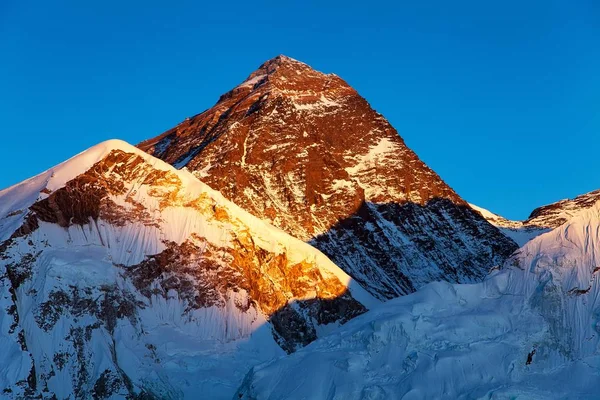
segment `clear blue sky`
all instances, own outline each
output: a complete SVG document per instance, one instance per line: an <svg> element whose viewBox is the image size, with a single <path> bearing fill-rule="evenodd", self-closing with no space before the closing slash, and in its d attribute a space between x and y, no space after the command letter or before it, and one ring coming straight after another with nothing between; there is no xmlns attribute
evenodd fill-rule
<svg viewBox="0 0 600 400"><path fill-rule="evenodd" d="M226 2L172 1L168 2L102 1L36 1L0 0L0 187L8 186L33 175L107 138L121 138L133 144L158 134L185 118L212 106L221 94L240 82L264 61L281 53L299 59L324 72L334 72L350 83L378 110L388 118L408 144L465 199L511 218L525 218L535 206L600 188L600 4L597 0L485 2L414 1L382 3L373 1L318 2Z"/></svg>

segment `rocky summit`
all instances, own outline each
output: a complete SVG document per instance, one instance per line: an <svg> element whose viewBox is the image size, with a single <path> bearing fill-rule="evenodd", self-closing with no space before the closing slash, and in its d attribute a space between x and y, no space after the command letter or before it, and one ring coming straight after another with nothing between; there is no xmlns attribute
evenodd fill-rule
<svg viewBox="0 0 600 400"><path fill-rule="evenodd" d="M481 280L491 268L502 263L518 246L510 239L503 235L476 212L412 151L385 118L370 107L369 103L337 75L320 73L306 64L284 56L279 56L264 63L242 83L222 96L212 108L190 118L157 137L139 144L140 148L180 169L185 168L242 208L321 250L372 294L382 300L409 293L430 281L473 282Z"/></svg>

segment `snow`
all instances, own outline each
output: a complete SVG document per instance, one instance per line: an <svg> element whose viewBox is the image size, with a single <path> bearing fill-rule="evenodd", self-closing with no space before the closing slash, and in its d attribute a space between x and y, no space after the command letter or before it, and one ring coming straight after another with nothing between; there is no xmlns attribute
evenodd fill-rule
<svg viewBox="0 0 600 400"><path fill-rule="evenodd" d="M245 138L243 144L243 153L241 159L241 166L244 167L246 166L247 148L247 144L250 134L251 133L248 133Z"/></svg>
<svg viewBox="0 0 600 400"><path fill-rule="evenodd" d="M393 154L397 149L396 144L388 138L383 137L376 145L370 147L368 152L364 155L361 155L354 167L346 168L346 170L350 175L354 175L359 172L377 167L377 163L388 156Z"/></svg>
<svg viewBox="0 0 600 400"><path fill-rule="evenodd" d="M502 221L506 220L502 217L489 211L489 210L477 206L469 202L469 206L475 210L482 214L483 217L489 221L491 220L494 221ZM516 225L519 222L515 221L510 221L508 222L514 222Z"/></svg>
<svg viewBox="0 0 600 400"><path fill-rule="evenodd" d="M348 189L352 190L354 187L353 183L349 181L337 179L332 182L332 189L335 191L342 189Z"/></svg>
<svg viewBox="0 0 600 400"><path fill-rule="evenodd" d="M566 199L544 206L538 208L532 212L526 223L530 225L534 225L544 227L549 227L553 228L561 224L579 212L580 210L592 207L600 200L600 190L596 190L591 192L580 195L572 199Z"/></svg>
<svg viewBox="0 0 600 400"><path fill-rule="evenodd" d="M571 213L568 222L549 232L536 231L517 253L482 283L457 285L434 281L415 293L380 304L321 252L242 210L193 176L187 169L177 169L119 140L102 143L33 178L0 192L0 234L4 240L17 228L34 202L48 195L43 190L55 191L116 149L141 156L151 167L175 174L183 182L177 198L163 209L144 185L128 182L127 193L155 217L156 226L134 221L118 227L102 220L64 228L44 222L27 238L18 238L0 267L35 250L34 276L16 291L20 329L24 331L27 352L20 348L12 315L0 311L0 342L7 361L0 361L0 388L26 379L34 362L38 376L55 371L47 381L48 389L59 397L70 397L78 389L72 373L84 362L93 383L103 371L119 369L129 376L136 388L150 388L162 398L231 398L237 387L243 399L280 399L337 398L350 399L593 398L598 393L600 377L600 284L600 203ZM266 316L253 307L241 313L237 305L248 301L245 290L229 291L224 305L191 310L174 289L165 296L142 297L122 273L128 267L164 250L166 242L182 243L194 235L218 247L231 246L233 232L247 231L256 245L275 254L286 253L291 262L305 261L318 265L320 275L336 277L370 311L344 325L336 323L316 327L321 339L287 357L275 341ZM85 361L70 359L63 370L53 361L58 351L73 355L81 354L76 342L64 339L99 321L93 313L62 312L47 333L38 324L39 307L55 290L89 290L91 298L103 298L107 287L117 293L131 293L142 305L134 319L118 318L113 331L94 329L83 351ZM393 155L396 148L385 139L370 148L348 172L358 174ZM182 205L192 200L226 209L229 219L221 222L198 210ZM526 226L472 206L508 235ZM377 218L366 229L380 229L400 241L393 246L408 249L405 236L389 234L395 228L384 218ZM7 311L12 305L11 283L4 273L0 275L0 306ZM334 180L332 190L347 190L354 182ZM431 280L423 273L412 271L416 282ZM124 197L113 196L113 202L128 208ZM283 178L293 188L296 177L292 173ZM369 204L369 210L377 217L377 208Z"/></svg>
<svg viewBox="0 0 600 400"><path fill-rule="evenodd" d="M246 399L297 399L320 398L359 399L470 399L479 398L510 399L581 399L596 398L600 385L600 270L597 256L600 252L600 204L579 212L566 223L531 240L508 260L502 269L494 272L483 283L455 285L439 282L429 284L413 294L389 301L350 322L292 355L251 369L239 390L240 397Z"/></svg>
<svg viewBox="0 0 600 400"><path fill-rule="evenodd" d="M11 204L15 203L14 200L20 199L25 195L30 195L30 192L36 191L43 181L43 185L40 189L46 188L52 192L64 186L66 182L70 181L78 175L86 171L96 163L104 158L113 150L120 150L140 156L147 162L157 169L168 171L173 170L172 166L140 150L124 141L116 139L112 139L100 143L49 169L34 177L0 191L0 196L3 200L0 215L3 215L7 210L15 208Z"/></svg>
<svg viewBox="0 0 600 400"><path fill-rule="evenodd" d="M0 388L16 387L15 382L26 379L34 361L39 381L43 373L49 390L61 398L72 396L78 388L90 392L93 384L104 371L124 371L136 388L150 388L162 398L193 399L201 395L217 399L230 398L249 368L281 356L285 353L275 341L267 317L254 305L242 313L238 305L250 302L245 290L228 291L224 305L190 310L186 301L174 289L165 297L155 294L149 298L142 296L123 274L127 267L141 262L149 255L160 253L169 242L181 243L195 236L217 248L232 246L233 234L244 232L251 237L255 245L276 254L285 253L290 263L306 262L315 265L323 278L334 277L345 286L354 298L370 309L379 303L318 250L251 215L227 200L219 193L198 180L186 169L178 170L124 142L115 140L102 143L31 179L0 192L1 234L6 239L17 228L33 203L44 195L43 189L56 190L116 149L138 155L152 168L175 174L181 182L181 188L166 186L159 188L167 193L177 191L167 207L161 207L158 200L142 182L124 182L128 199L140 203L153 218L153 224L131 221L122 226L113 225L101 218L83 225L72 225L67 228L40 221L38 229L28 236L16 239L11 247L2 254L8 258L0 261L0 343L11 362L0 361ZM57 319L46 332L38 323L41 307L57 291L76 291L91 302L106 297L106 287L115 295L132 295L138 305L134 319L119 318L112 333L104 329L88 329L99 322L98 314L58 305ZM6 311L12 306L11 283L4 272L8 264L19 261L28 253L37 254L32 266L33 276L16 290L19 320L18 329L10 334L14 320ZM83 386L73 380L83 364L88 375ZM54 356L61 352L69 355L64 368L58 369ZM74 337L89 331L91 336L82 347L77 347ZM226 209L227 219L221 221L213 217L215 207ZM110 197L118 206L131 207L124 195ZM17 335L22 328L28 348L21 351ZM326 334L338 325L318 326L319 334ZM184 206L191 201L206 207L206 211ZM309 299L316 296L309 293L293 300Z"/></svg>
<svg viewBox="0 0 600 400"><path fill-rule="evenodd" d="M319 110L323 108L330 107L340 107L340 103L327 98L322 93L319 98L316 102L312 101L308 102L302 99L307 97L310 98L313 96L293 96L294 101L293 104L295 109L304 111L309 110Z"/></svg>
<svg viewBox="0 0 600 400"><path fill-rule="evenodd" d="M391 138L383 137L375 144L369 147L368 151L364 154L349 154L346 158L353 166L344 169L357 184L364 189L366 199L372 199L381 196L389 195L395 198L403 198L404 194L396 191L394 187L388 187L380 182L372 182L374 176L378 177L373 171L378 168L385 168L386 164L396 164L400 158L400 149L397 144ZM411 201L419 202L420 198L419 191L409 194Z"/></svg>
<svg viewBox="0 0 600 400"><path fill-rule="evenodd" d="M86 170L106 156L111 151L117 149L127 151L141 156L148 160L159 169L169 170L173 167L147 154L123 141L114 139L103 142L36 176L1 191L0 196L1 200L0 205L0 240L4 240L22 224L26 213L26 209L38 200L45 197L43 190L54 191L64 186L64 184ZM9 215L18 211L22 213Z"/></svg>
<svg viewBox="0 0 600 400"><path fill-rule="evenodd" d="M549 229L536 228L532 227L530 228L523 228L519 229L511 228L499 228L500 231L506 236L513 240L517 245L522 246L539 235L544 233L548 231Z"/></svg>

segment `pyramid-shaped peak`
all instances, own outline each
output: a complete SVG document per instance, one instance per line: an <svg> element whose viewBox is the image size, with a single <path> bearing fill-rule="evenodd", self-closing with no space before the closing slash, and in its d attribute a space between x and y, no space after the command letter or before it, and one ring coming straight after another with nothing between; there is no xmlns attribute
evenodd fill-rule
<svg viewBox="0 0 600 400"><path fill-rule="evenodd" d="M140 148L179 168L185 168L210 186L222 192L224 196L260 218L266 219L281 229L316 246L333 257L379 298L385 299L410 292L431 280L472 281L483 277L491 266L500 265L518 246L476 213L436 174L411 151L390 124L355 90L338 76L318 72L305 64L281 55L266 62L247 80L222 96L214 107L185 121L159 136L140 144ZM464 242L456 242L454 237L464 238ZM429 224L418 224L424 218Z"/></svg>

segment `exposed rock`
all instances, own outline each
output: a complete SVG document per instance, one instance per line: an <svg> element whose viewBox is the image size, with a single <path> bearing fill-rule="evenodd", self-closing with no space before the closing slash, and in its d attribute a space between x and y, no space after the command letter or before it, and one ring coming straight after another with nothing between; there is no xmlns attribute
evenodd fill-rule
<svg viewBox="0 0 600 400"><path fill-rule="evenodd" d="M316 339L314 322L319 325L338 322L343 323L366 311L365 307L354 299L337 279L323 277L315 266L306 262L293 263L283 254L275 254L255 245L249 236L243 235L234 239L235 246L217 248L198 237L194 237L180 245L171 242L163 253L152 256L135 266L126 269L126 275L130 277L139 291L147 297L160 296L167 298L173 289L187 304L187 311L214 306L224 307L232 291L242 295L235 298L235 306L245 314L251 308L265 312L274 328L273 334L284 350L290 352ZM311 300L293 300L306 298Z"/></svg>

